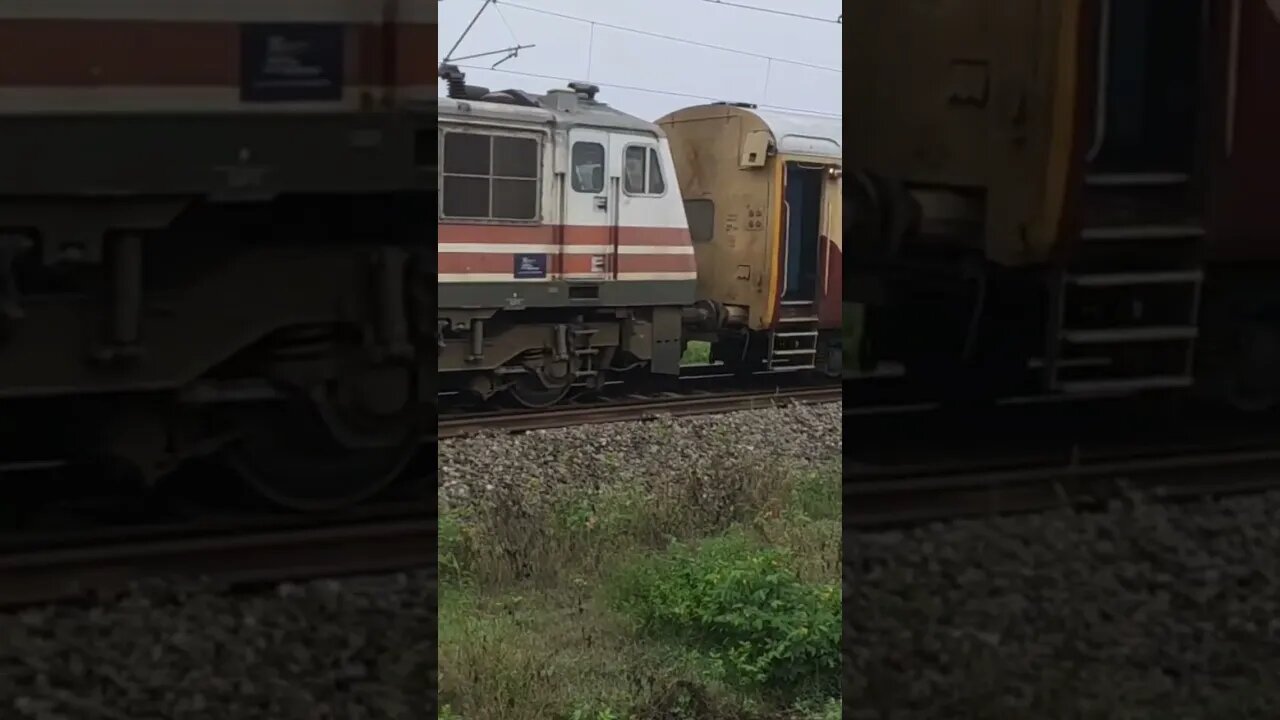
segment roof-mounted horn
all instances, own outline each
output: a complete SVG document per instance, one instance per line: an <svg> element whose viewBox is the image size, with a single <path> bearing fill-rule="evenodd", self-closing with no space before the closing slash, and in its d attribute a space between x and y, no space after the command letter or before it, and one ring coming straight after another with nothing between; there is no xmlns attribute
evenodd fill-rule
<svg viewBox="0 0 1280 720"><path fill-rule="evenodd" d="M576 93L589 101L594 101L595 97L599 93L599 88L597 85L585 82L569 82L568 87Z"/></svg>

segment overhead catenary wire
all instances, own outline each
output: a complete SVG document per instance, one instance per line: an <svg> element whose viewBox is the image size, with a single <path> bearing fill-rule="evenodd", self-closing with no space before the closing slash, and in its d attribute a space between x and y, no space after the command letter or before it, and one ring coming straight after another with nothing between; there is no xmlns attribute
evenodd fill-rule
<svg viewBox="0 0 1280 720"><path fill-rule="evenodd" d="M683 38L663 33L638 29L612 24L561 12L502 0L486 0L498 5L559 18L628 33L660 39L682 44L767 60L774 62L842 74L842 68L777 57L755 52Z"/></svg>
<svg viewBox="0 0 1280 720"><path fill-rule="evenodd" d="M842 74L842 68L782 58L760 53L698 41L657 32L636 29L594 20L570 14L503 0L483 0L481 10L492 3L496 12L499 5L585 24L590 28L589 46L594 47L596 26L613 30L764 60L766 69L763 94L767 97L770 71L774 63L789 65ZM599 83L607 87L650 94L710 101L720 101L726 98L699 94L612 83ZM486 67L458 63L459 67L475 70L498 72L519 76L568 82L586 79L591 80L591 57L589 52L587 76L573 78L505 69L497 69L497 65ZM756 107L830 118L840 118L841 114L815 110L760 103L756 103ZM529 46L518 46L507 49L508 54L503 61L515 56L519 50ZM502 50L454 59L463 60L482 55L498 54ZM500 18L514 38L515 33L499 11ZM760 9L753 6L748 6L743 9Z"/></svg>
<svg viewBox="0 0 1280 720"><path fill-rule="evenodd" d="M746 10L753 11L811 21L838 25L842 25L842 13L833 19L774 9L723 0L700 0L703 2Z"/></svg>
<svg viewBox="0 0 1280 720"><path fill-rule="evenodd" d="M599 85L616 89L715 102L724 99L711 96L641 87L615 83L597 82ZM458 66L467 69L508 74L545 80L565 82L574 82L574 78L506 69L495 69L486 67L461 64ZM843 115L808 109L764 104L755 104L760 108L838 119Z"/></svg>

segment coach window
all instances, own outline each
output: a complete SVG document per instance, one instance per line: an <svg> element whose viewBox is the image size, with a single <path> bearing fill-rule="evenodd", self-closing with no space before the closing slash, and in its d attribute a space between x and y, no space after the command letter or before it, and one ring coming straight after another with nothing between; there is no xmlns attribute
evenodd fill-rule
<svg viewBox="0 0 1280 720"><path fill-rule="evenodd" d="M714 235L714 217L715 213L714 202L709 199L694 199L685 201L684 205L688 227L693 241L699 243L711 242Z"/></svg>
<svg viewBox="0 0 1280 720"><path fill-rule="evenodd" d="M572 145L572 164L573 168L572 181L572 190L585 193L601 193L604 187L605 151L603 145L593 142L578 141Z"/></svg>
<svg viewBox="0 0 1280 720"><path fill-rule="evenodd" d="M626 167L624 189L628 195L661 195L665 193L665 184L656 150L650 146L630 145L625 150Z"/></svg>
<svg viewBox="0 0 1280 720"><path fill-rule="evenodd" d="M533 138L446 131L443 144L441 216L445 218L532 221L538 219L540 149L538 140Z"/></svg>

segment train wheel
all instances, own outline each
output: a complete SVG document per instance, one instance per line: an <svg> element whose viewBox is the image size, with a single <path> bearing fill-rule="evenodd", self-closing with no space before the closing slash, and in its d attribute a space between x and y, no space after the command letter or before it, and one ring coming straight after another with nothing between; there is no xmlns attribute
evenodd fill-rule
<svg viewBox="0 0 1280 720"><path fill-rule="evenodd" d="M578 375L578 370L583 366L578 358L572 357L566 360L544 360L526 365L527 372L519 374L507 387L507 391L511 398L525 408L540 409L552 406L562 401L570 392Z"/></svg>
<svg viewBox="0 0 1280 720"><path fill-rule="evenodd" d="M313 512L332 510L360 503L382 492L398 479L417 451L420 437L413 425L405 421L401 428L390 433L384 430L382 442L354 446L339 441L333 430L332 410L324 416L314 402L296 401L265 408L241 420L238 439L227 450L227 461L258 494L277 505L294 511Z"/></svg>
<svg viewBox="0 0 1280 720"><path fill-rule="evenodd" d="M525 407L533 409L539 409L552 406L562 401L568 394L573 384L573 376L557 379L545 379L538 373L527 373L519 376L507 389L508 393L516 402Z"/></svg>

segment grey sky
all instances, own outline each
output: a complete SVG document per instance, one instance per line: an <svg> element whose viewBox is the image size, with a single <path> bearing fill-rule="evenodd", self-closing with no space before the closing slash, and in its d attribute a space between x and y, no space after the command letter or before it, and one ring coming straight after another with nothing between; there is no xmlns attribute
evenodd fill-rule
<svg viewBox="0 0 1280 720"><path fill-rule="evenodd" d="M835 115L840 115L842 78L838 72L782 62L795 61L837 69L842 67L841 25L767 13L701 0L501 0L487 9L454 54L454 58L501 49L518 44L536 46L501 64L496 71L487 70L502 54L461 61L469 82L494 89L517 88L538 92L566 84L561 78L588 80L601 86L600 99L619 109L652 121L677 108L720 99ZM440 56L454 44L481 5L482 0L443 0L439 5ZM736 3L833 20L841 13L841 0L731 0ZM775 60L712 49L558 17L527 8L769 56ZM614 87L620 86L678 93L673 95Z"/></svg>

